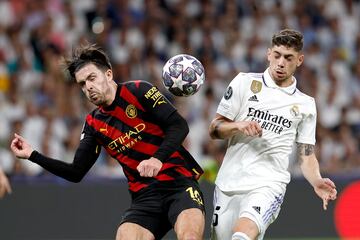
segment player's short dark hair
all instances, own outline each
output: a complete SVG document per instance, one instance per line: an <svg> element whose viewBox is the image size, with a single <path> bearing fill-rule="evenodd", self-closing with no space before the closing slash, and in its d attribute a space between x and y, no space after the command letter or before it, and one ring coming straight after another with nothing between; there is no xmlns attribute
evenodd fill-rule
<svg viewBox="0 0 360 240"><path fill-rule="evenodd" d="M105 52L101 48L94 44L87 43L87 44L81 46L75 49L74 48L70 57L64 59L64 63L65 67L69 74L72 80L75 80L75 73L81 68L90 63L94 64L101 70L105 71L112 68L109 58Z"/></svg>
<svg viewBox="0 0 360 240"><path fill-rule="evenodd" d="M284 29L279 32L274 34L272 38L272 42L271 45L272 47L277 46L284 46L295 49L298 53L302 50L303 46L303 36L301 32L291 29Z"/></svg>

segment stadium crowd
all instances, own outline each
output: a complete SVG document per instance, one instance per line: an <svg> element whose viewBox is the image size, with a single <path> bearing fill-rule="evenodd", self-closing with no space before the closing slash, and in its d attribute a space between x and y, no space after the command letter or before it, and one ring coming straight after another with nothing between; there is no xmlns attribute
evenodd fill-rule
<svg viewBox="0 0 360 240"><path fill-rule="evenodd" d="M19 133L30 141L32 146L47 155L66 161L72 161L79 139L85 115L94 107L87 102L79 87L66 76L60 64L63 55L67 54L76 46L87 41L99 44L111 57L115 79L120 82L135 79L147 80L158 86L163 93L169 97L189 123L190 131L185 144L200 164L208 170L205 177L212 180L224 153L226 142L211 140L208 134L208 126L227 85L238 72L259 72L266 67L266 52L271 34L281 28L288 27L300 30L304 35L305 62L296 75L300 90L316 99L318 112L317 139L317 154L323 175L360 174L360 98L360 41L360 0L294 0L288 1L266 0L150 0L76 0L8 0L0 2L0 165L10 177L33 177L50 176L42 168L28 161L15 159L9 150L10 140L14 132ZM187 53L196 57L203 63L206 73L206 82L197 94L188 98L172 97L163 86L161 78L162 67L167 59L179 53ZM91 171L93 176L119 178L123 176L119 164L103 151L101 158ZM290 167L294 175L300 174L297 163L293 161Z"/></svg>

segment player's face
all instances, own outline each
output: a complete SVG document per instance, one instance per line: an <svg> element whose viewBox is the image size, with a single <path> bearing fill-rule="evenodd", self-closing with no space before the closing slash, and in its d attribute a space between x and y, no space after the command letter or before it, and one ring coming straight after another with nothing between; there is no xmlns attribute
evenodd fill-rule
<svg viewBox="0 0 360 240"><path fill-rule="evenodd" d="M275 46L269 49L268 48L267 58L269 62L269 66L270 74L272 78L279 86L284 87L291 85L292 81L292 77L297 67L298 67L303 63L304 55L292 48L289 48L285 46Z"/></svg>
<svg viewBox="0 0 360 240"><path fill-rule="evenodd" d="M89 101L98 106L105 106L110 105L112 100L111 95L111 85L113 78L112 72L109 68L105 73L95 65L90 63L83 67L78 70L75 75L76 82L80 85L82 90L86 96L89 100Z"/></svg>

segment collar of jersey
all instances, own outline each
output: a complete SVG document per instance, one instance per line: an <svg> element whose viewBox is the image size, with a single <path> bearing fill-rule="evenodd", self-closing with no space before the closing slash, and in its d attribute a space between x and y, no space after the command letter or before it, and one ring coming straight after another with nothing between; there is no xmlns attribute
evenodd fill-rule
<svg viewBox="0 0 360 240"><path fill-rule="evenodd" d="M294 94L296 91L296 87L297 81L295 77L294 76L292 77L294 81L293 82L290 86L286 87L279 87L274 81L271 77L269 72L269 68L267 68L264 73L262 77L263 81L265 85L266 86L271 88L275 88L280 90L290 95Z"/></svg>

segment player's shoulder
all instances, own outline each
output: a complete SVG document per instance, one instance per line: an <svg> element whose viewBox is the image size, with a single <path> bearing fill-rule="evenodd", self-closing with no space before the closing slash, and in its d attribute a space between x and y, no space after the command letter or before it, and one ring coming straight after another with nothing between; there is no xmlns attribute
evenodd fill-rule
<svg viewBox="0 0 360 240"><path fill-rule="evenodd" d="M254 81L262 82L262 79L263 73L244 72L243 72L241 72L232 80L233 84L250 84Z"/></svg>
<svg viewBox="0 0 360 240"><path fill-rule="evenodd" d="M316 111L316 106L315 99L311 96L304 93L297 88L294 94L296 98L297 98L300 103L306 107L306 109L309 109L309 111Z"/></svg>
<svg viewBox="0 0 360 240"><path fill-rule="evenodd" d="M315 104L315 99L311 96L306 94L297 88L296 89L295 93L294 93L297 98L299 98L303 99L304 102L311 104Z"/></svg>
<svg viewBox="0 0 360 240"><path fill-rule="evenodd" d="M132 81L127 81L123 83L120 84L120 89L121 87L120 94L122 96L128 96L130 92L133 96L140 98L144 96L148 95L158 91L158 89L156 86L149 82L144 80L130 80Z"/></svg>
<svg viewBox="0 0 360 240"><path fill-rule="evenodd" d="M96 108L90 111L85 117L85 123L90 126L93 126L95 124L97 117L101 112L100 111L100 107L96 107Z"/></svg>
<svg viewBox="0 0 360 240"><path fill-rule="evenodd" d="M132 90L137 90L141 88L152 88L153 86L154 85L149 82L144 80L130 80L132 81L127 81L121 84L122 85L127 87L128 88Z"/></svg>

